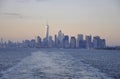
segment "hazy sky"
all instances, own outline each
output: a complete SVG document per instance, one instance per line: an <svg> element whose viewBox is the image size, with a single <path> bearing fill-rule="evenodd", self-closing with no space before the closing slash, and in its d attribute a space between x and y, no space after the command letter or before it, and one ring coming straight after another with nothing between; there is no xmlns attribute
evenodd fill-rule
<svg viewBox="0 0 120 79"><path fill-rule="evenodd" d="M60 30L66 34L70 35L71 36L77 36L78 33L86 35L98 35L107 40L107 45L120 45L120 0L0 0L0 38L4 38L6 40L10 39L11 40L16 41L20 41L24 39L29 39L33 38L38 35L40 35L42 38L45 37L45 30L46 32L45 26L47 22L50 26L50 33L52 36L58 32Z"/></svg>

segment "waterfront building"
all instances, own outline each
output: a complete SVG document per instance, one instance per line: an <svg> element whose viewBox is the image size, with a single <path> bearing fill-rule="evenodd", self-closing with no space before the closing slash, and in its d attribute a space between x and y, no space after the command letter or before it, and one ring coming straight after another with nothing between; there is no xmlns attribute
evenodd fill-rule
<svg viewBox="0 0 120 79"><path fill-rule="evenodd" d="M34 48L36 44L35 41L35 39L32 39L29 44L30 49L31 48Z"/></svg>
<svg viewBox="0 0 120 79"><path fill-rule="evenodd" d="M42 41L40 36L37 36L36 41L36 47L41 47L42 45Z"/></svg>
<svg viewBox="0 0 120 79"><path fill-rule="evenodd" d="M106 48L106 40L105 39L101 39L101 48Z"/></svg>
<svg viewBox="0 0 120 79"><path fill-rule="evenodd" d="M80 48L85 49L86 47L86 40L81 41L80 39L79 44L79 48L82 49Z"/></svg>
<svg viewBox="0 0 120 79"><path fill-rule="evenodd" d="M73 37L71 37L70 42L70 47L72 48L76 48L76 39L73 35Z"/></svg>
<svg viewBox="0 0 120 79"><path fill-rule="evenodd" d="M52 48L53 47L53 43L52 36L49 36L49 43L48 47Z"/></svg>
<svg viewBox="0 0 120 79"><path fill-rule="evenodd" d="M57 47L58 41L57 35L55 35L54 38L54 47Z"/></svg>
<svg viewBox="0 0 120 79"><path fill-rule="evenodd" d="M99 48L100 37L99 36L95 36L94 38L93 36L93 48Z"/></svg>
<svg viewBox="0 0 120 79"><path fill-rule="evenodd" d="M63 39L63 47L65 48L69 48L69 36L67 35L65 35Z"/></svg>
<svg viewBox="0 0 120 79"><path fill-rule="evenodd" d="M99 36L95 36L93 39L93 44L94 48L105 48L106 46L106 40L105 39L101 39Z"/></svg>
<svg viewBox="0 0 120 79"><path fill-rule="evenodd" d="M58 32L58 36L57 40L58 38L57 46L58 48L62 48L63 46L63 41L64 35L61 30Z"/></svg>
<svg viewBox="0 0 120 79"><path fill-rule="evenodd" d="M85 38L86 42L86 48L88 49L92 48L92 36L90 35L89 37L87 34Z"/></svg>
<svg viewBox="0 0 120 79"><path fill-rule="evenodd" d="M78 34L77 37L76 47L79 48L80 48L80 41L82 44L83 40L83 34Z"/></svg>

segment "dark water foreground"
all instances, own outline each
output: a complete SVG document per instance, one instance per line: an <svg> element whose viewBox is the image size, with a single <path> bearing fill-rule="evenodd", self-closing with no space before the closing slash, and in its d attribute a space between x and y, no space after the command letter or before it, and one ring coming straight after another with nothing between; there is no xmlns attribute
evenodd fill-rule
<svg viewBox="0 0 120 79"><path fill-rule="evenodd" d="M0 49L0 79L115 79L120 79L120 51L104 50L89 50L71 49L29 49L25 48L27 49Z"/></svg>
<svg viewBox="0 0 120 79"><path fill-rule="evenodd" d="M6 70L16 65L17 64L24 58L31 55L32 52L37 51L37 49L33 49L23 48L22 49L16 48L0 48L0 79L2 75L3 76L3 74L1 74L1 72L6 71L8 71Z"/></svg>

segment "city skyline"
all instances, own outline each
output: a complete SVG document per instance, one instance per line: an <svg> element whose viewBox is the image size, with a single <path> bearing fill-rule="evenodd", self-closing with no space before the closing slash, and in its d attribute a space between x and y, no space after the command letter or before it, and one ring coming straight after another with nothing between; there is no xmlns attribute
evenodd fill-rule
<svg viewBox="0 0 120 79"><path fill-rule="evenodd" d="M15 41L8 39L9 40L4 40L4 38L1 38L0 41L1 45L2 43L6 43L6 44L10 42L13 43L23 43L25 41L34 41L32 40L37 41L38 38L41 42L45 42L45 46L49 46L50 37L51 39L55 44L56 39L60 41L60 43L63 43L64 37L67 37L68 43L70 45L72 38L76 41L75 44L76 42L75 46L77 47L77 40L84 41L88 42L87 41L87 38L89 40L90 39L89 43L94 41L94 37L97 37L101 39L102 38L98 35L93 36L93 35L90 34L84 35L80 33L75 35L68 35L64 33L62 33L62 30L59 30L58 33L57 33L54 35L50 35L50 29L49 31L50 27L48 23L47 23L45 27L46 31L45 29L45 35L46 36L42 37L39 35L35 36L30 39L23 39L20 41ZM105 47L106 45L106 39L105 41ZM60 45L61 47L61 44Z"/></svg>
<svg viewBox="0 0 120 79"><path fill-rule="evenodd" d="M11 39L5 40L5 39L1 37L1 41L4 42L6 42L7 43L11 41L11 42L16 43L21 43L26 40L30 40L28 41L32 40L36 40L37 37L40 37L40 38L43 43L44 39L45 39L47 43L48 43L49 39L49 37L52 37L52 40L55 42L54 38L55 40L55 36L57 33L56 33L53 35L50 34L50 29L49 31L50 27L49 24L46 24L45 29L46 29L44 33L45 36L42 37L43 36L37 35L31 38L21 39L20 41L16 40L9 40ZM82 34L82 40L86 40L86 39L87 36L91 36L91 42L93 42L93 38L96 37L100 37L102 36L97 35L85 34L87 35L80 33L79 33L75 35L68 35L67 34L63 33L62 32L60 29L58 32L58 36L57 38L61 39L62 42L62 40L61 37L59 37L60 36L64 36L64 34L65 34L65 37L67 35L68 37L71 37L68 39L70 44L71 38L72 38L75 38L76 40L77 43L77 40L80 34L80 37ZM111 46L107 44L107 40L106 42L106 46ZM102 37L102 38L103 38L104 37ZM76 46L77 46L77 45L76 44ZM116 44L116 46L117 46L117 45ZM47 45L48 45L48 44L47 44Z"/></svg>
<svg viewBox="0 0 120 79"><path fill-rule="evenodd" d="M101 37L106 39L107 41L107 45L110 46L116 46L120 45L120 37L119 32L120 26L120 9L119 0L94 0L88 1L90 0L56 0L0 0L0 38L2 38L7 41L8 40L17 41L21 41L25 39L31 39L38 35L42 37L43 38L45 37L46 27L45 27L47 20L50 27L50 32L49 34L53 36L60 30L67 35L72 36L76 36L77 38L77 34L90 35L90 34L94 36L98 35Z"/></svg>
<svg viewBox="0 0 120 79"><path fill-rule="evenodd" d="M58 34L56 34L55 33L54 38L50 35L49 34L49 26L47 23L46 28L46 36L43 38L40 37L42 36L38 36L32 39L26 39L21 41L23 42L14 42L10 40L6 41L5 41L1 38L0 44L0 48L63 48L67 49L65 48L69 49L67 48L77 49L75 48L82 49L105 49L110 47L108 46L106 46L106 39L104 39L99 36L85 35L85 36L82 34L78 34L77 37L73 36L69 36L65 34L60 30L59 29Z"/></svg>

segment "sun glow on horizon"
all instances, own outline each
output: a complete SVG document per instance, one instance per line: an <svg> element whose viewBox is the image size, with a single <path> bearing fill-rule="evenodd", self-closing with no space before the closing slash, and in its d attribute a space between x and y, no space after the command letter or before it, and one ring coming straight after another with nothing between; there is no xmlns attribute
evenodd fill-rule
<svg viewBox="0 0 120 79"><path fill-rule="evenodd" d="M77 36L77 34L90 35L95 36L97 35L107 39L107 44L110 45L120 45L120 37L119 33L120 26L119 28L120 22L120 12L119 7L120 9L119 1L117 0L99 0L101 1L95 0L90 1L88 0L59 0L61 1L55 0L50 0L52 1L44 0L19 0L1 0L0 3L0 38L4 38L6 40L20 41L26 39L33 39L37 36L41 36L43 39L45 36L46 30L45 25L46 27L46 21L48 21L48 23L50 26L50 35L54 36L60 30L67 35L72 36Z"/></svg>

